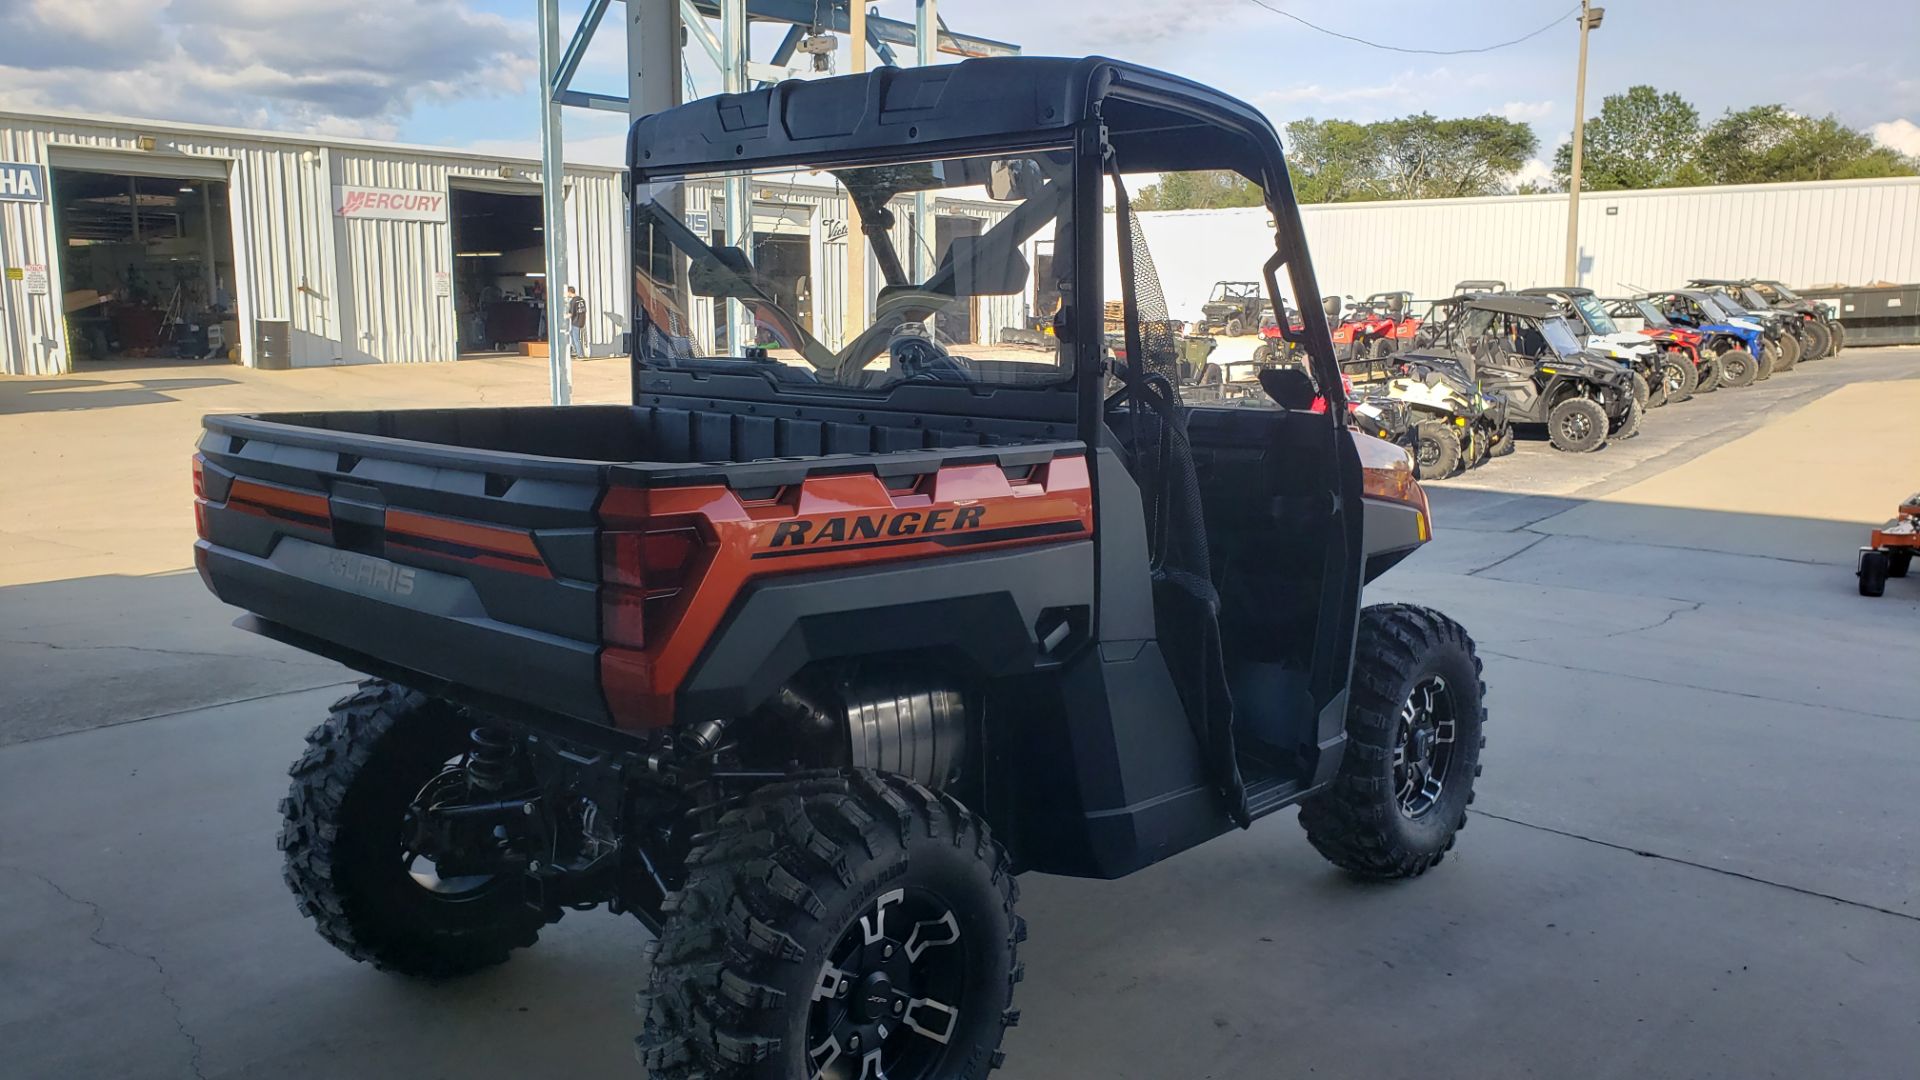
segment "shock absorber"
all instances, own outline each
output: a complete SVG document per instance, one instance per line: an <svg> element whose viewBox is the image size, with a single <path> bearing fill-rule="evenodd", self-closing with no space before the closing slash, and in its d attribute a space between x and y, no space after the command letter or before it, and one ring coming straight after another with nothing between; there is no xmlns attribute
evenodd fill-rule
<svg viewBox="0 0 1920 1080"><path fill-rule="evenodd" d="M466 768L469 784L476 789L489 792L501 791L513 776L518 746L507 729L496 726L478 726L470 731L470 748Z"/></svg>

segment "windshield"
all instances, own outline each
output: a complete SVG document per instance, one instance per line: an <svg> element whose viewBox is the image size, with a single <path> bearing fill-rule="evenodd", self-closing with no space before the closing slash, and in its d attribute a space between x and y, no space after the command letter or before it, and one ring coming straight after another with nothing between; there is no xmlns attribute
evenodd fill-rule
<svg viewBox="0 0 1920 1080"><path fill-rule="evenodd" d="M1790 301L1801 299L1797 293L1777 281L1767 281L1760 283L1777 293L1781 299Z"/></svg>
<svg viewBox="0 0 1920 1080"><path fill-rule="evenodd" d="M1637 300L1632 302L1648 327L1657 328L1671 328L1671 322L1661 310L1650 300Z"/></svg>
<svg viewBox="0 0 1920 1080"><path fill-rule="evenodd" d="M1743 287L1740 292L1742 303L1749 309L1765 311L1771 306L1769 301L1756 290L1750 287Z"/></svg>
<svg viewBox="0 0 1920 1080"><path fill-rule="evenodd" d="M1730 299L1720 295L1708 293L1704 295L1707 300L1710 314L1716 313L1724 318L1748 318L1747 313L1734 305Z"/></svg>
<svg viewBox="0 0 1920 1080"><path fill-rule="evenodd" d="M1618 333L1619 329L1596 296L1586 294L1575 294L1571 298L1575 307L1579 310L1588 325L1595 334L1604 336Z"/></svg>
<svg viewBox="0 0 1920 1080"><path fill-rule="evenodd" d="M1071 358L1050 331L1069 273L1070 155L1050 150L1011 158L971 158L840 168L764 171L653 182L636 191L633 209L636 360L656 369L726 371L750 366L778 382L871 391L909 382L1047 385L1071 378Z"/></svg>
<svg viewBox="0 0 1920 1080"><path fill-rule="evenodd" d="M1566 320L1557 316L1540 321L1540 329L1542 336L1555 353L1562 356L1574 355L1582 351L1580 343Z"/></svg>

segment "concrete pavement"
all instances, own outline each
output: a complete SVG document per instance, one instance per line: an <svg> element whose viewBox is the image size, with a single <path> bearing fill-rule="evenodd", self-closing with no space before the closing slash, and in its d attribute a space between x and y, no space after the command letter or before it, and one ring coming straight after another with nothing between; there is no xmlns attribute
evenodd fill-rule
<svg viewBox="0 0 1920 1080"><path fill-rule="evenodd" d="M1652 413L1641 439L1576 460L1538 445L1433 490L1439 539L1370 589L1369 599L1433 602L1473 630L1486 660L1492 716L1481 795L1457 853L1426 878L1394 886L1361 886L1324 865L1284 814L1117 883L1026 878L1021 909L1033 926L1006 1073L1011 1077L1910 1077L1920 1028L1920 873L1908 794L1920 766L1920 582L1893 581L1878 601L1854 595L1851 550L1920 478L1907 428L1920 387L1920 350L1856 350L1743 390ZM132 576L110 559L65 570L42 559L29 585L0 589L0 640L184 645L122 679L133 652L83 647L0 654L47 701L91 705L135 723L1 745L0 1034L9 1076L489 1077L630 1075L631 992L645 980L639 925L599 913L572 914L506 967L445 987L409 985L338 957L293 910L272 848L285 765L336 690L303 690L341 675L233 631L190 574ZM154 512L185 494L184 467Z"/></svg>

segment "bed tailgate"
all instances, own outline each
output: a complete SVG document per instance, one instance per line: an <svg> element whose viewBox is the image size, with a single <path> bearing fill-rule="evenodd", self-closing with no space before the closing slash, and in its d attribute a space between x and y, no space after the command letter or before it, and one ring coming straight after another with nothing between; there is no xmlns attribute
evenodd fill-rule
<svg viewBox="0 0 1920 1080"><path fill-rule="evenodd" d="M245 609L270 625L259 629L353 664L376 657L382 672L450 684L540 709L605 722L597 668L599 629L596 507L605 473L598 463L526 456L289 425L250 417L209 417L194 460L197 569L219 600Z"/></svg>

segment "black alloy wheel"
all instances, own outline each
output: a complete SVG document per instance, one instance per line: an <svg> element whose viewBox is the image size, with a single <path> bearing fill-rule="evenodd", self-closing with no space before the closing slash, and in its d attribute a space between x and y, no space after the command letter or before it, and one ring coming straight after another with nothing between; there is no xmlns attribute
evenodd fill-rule
<svg viewBox="0 0 1920 1080"><path fill-rule="evenodd" d="M1444 676L1434 672L1413 686L1402 709L1393 755L1393 780L1397 805L1405 816L1416 820L1430 812L1442 798L1454 758L1458 727L1453 700Z"/></svg>
<svg viewBox="0 0 1920 1080"><path fill-rule="evenodd" d="M1000 1063L1003 1032L1019 1020L1010 998L1023 973L1016 952L1027 931L1012 907L1018 894L1009 859L984 822L950 795L936 793L903 778L858 770L800 775L755 791L698 838L688 857L689 875L650 950L654 963L639 1007L645 1022L635 1052L654 1080L981 1080Z"/></svg>
<svg viewBox="0 0 1920 1080"><path fill-rule="evenodd" d="M909 1080L944 1076L945 1053L956 1031L968 981L967 952L958 946L962 931L954 909L941 897L928 889L912 888L883 893L869 912L859 917L835 945L813 990L805 1043L814 1080L851 1080L879 1076Z"/></svg>

